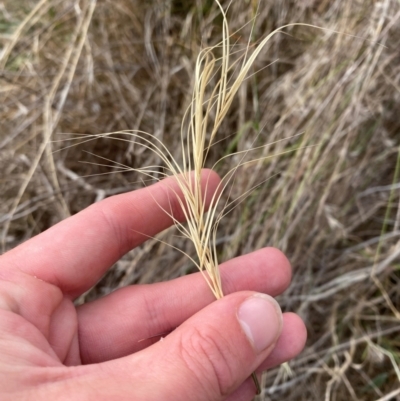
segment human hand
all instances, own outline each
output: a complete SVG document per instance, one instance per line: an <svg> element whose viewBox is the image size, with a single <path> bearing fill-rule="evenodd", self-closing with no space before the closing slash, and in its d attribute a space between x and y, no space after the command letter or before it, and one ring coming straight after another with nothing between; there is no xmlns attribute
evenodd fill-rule
<svg viewBox="0 0 400 401"><path fill-rule="evenodd" d="M148 188L113 197L93 205L0 257L0 400L71 400L78 401L125 400L168 401L251 400L256 392L250 376L252 372L268 369L296 356L302 350L307 333L300 318L290 313L281 314L278 305L271 297L279 294L289 285L291 274L289 262L281 252L269 247L229 261L220 266L224 292L229 295L216 302L200 273L163 283L126 287L100 299L76 308L72 300L94 285L111 265L131 249L170 225L172 221L160 207L171 210L177 219L184 220L179 204L169 192L174 185L174 179L167 179ZM208 182L206 198L210 200L212 191L217 187L218 178L214 173L206 172ZM150 337L172 331L162 342Z"/></svg>

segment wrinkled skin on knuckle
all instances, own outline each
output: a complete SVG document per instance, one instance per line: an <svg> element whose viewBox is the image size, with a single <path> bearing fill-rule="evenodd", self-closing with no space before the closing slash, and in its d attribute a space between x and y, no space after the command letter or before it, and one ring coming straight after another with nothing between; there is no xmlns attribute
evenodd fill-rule
<svg viewBox="0 0 400 401"><path fill-rule="evenodd" d="M231 347L228 340L222 337L220 332L210 327L206 328L196 328L186 331L181 337L179 352L185 365L204 391L204 400L218 400L223 399L230 394L233 390L234 377L231 364L233 359Z"/></svg>

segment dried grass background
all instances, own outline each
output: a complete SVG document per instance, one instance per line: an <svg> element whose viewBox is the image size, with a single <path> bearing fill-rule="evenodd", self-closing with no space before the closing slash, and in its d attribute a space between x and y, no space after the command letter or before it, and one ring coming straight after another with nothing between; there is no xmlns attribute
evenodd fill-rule
<svg viewBox="0 0 400 401"><path fill-rule="evenodd" d="M285 138L289 139L261 149L254 157L291 151L280 156L252 163L240 170L230 197L234 199L264 179L270 179L259 187L221 223L218 244L221 261L266 246L277 246L289 256L295 272L291 287L279 300L284 309L298 312L307 324L309 335L307 348L297 359L264 375L262 400L400 400L400 358L400 158L400 2L396 0L308 0L300 1L282 0L233 1L227 16L232 32L238 51L245 48L250 34L252 46L274 29L289 22L309 23L341 32L321 31L304 27L291 28L274 37L255 63L253 72L260 71L245 81L220 132L221 142L210 152L210 166L222 155ZM139 129L153 133L174 152L178 151L181 118L190 101L196 55L202 46L218 43L221 33L221 17L213 1L154 0L145 2L136 0L7 0L0 2L0 37L2 49L0 64L0 171L0 225L3 250L8 250L59 221L108 196L144 186L139 175L120 166L138 167L160 163L155 156L136 144L104 138L83 142L78 137L128 129ZM165 280L195 271L189 260L159 241L151 240L119 261L96 287L78 301L92 300L124 285ZM179 238L171 228L157 237L193 255L192 246ZM220 173L239 163L237 156L220 166ZM257 15L253 33L248 23Z"/></svg>

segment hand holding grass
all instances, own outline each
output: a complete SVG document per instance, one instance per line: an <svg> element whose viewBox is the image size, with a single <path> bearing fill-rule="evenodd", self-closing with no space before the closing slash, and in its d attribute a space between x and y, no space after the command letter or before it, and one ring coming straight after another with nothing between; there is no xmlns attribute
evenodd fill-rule
<svg viewBox="0 0 400 401"><path fill-rule="evenodd" d="M0 385L2 400L34 399L38 400L194 400L251 400L255 392L254 384L249 377L253 371L267 369L294 357L303 347L306 335L303 323L296 315L288 313L282 315L272 296L279 294L288 286L290 279L290 264L278 250L267 248L232 260L221 265L222 285L227 296L217 302L200 273L180 278L170 282L123 288L97 301L75 308L73 300L97 282L107 269L125 253L146 239L140 232L152 236L172 224L171 217L165 214L158 206L171 207L175 218L182 220L183 214L179 202L168 194L176 182L172 178L145 189L113 197L92 206L2 256L0 262ZM203 172L208 178L206 204L219 180L215 173ZM150 337L174 330L162 340Z"/></svg>

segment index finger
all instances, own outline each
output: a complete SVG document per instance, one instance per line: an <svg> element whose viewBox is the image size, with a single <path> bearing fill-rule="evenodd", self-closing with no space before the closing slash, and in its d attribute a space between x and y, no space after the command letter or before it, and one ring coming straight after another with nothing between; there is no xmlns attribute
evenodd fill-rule
<svg viewBox="0 0 400 401"><path fill-rule="evenodd" d="M149 187L109 198L91 206L79 213L67 219L5 254L1 257L0 264L3 268L13 267L59 287L67 295L73 298L86 291L96 283L110 266L131 249L173 224L171 216L180 221L184 221L184 215L177 197L184 198L175 179L171 177ZM205 192L205 203L209 203L220 181L217 174L209 170L204 170L202 174L202 186Z"/></svg>

